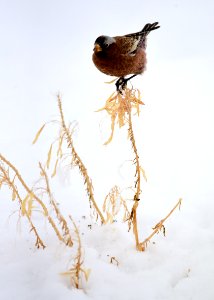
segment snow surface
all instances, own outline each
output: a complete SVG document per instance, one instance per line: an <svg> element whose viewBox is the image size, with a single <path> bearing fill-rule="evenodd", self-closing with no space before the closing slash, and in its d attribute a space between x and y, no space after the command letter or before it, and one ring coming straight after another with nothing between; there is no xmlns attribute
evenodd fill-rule
<svg viewBox="0 0 214 300"><path fill-rule="evenodd" d="M142 28L146 22L160 21L161 28L150 36L148 42L148 66L145 74L131 82L142 90L144 104L139 118L135 118L134 125L141 162L147 174L148 182L143 184L142 198L138 212L140 240L146 238L151 232L151 228L164 217L182 196L183 200L181 210L176 210L166 222L166 238L160 233L154 237L144 253L135 251L133 235L119 219L112 225L99 226L91 220L87 200L81 178L76 170L67 171L59 170L57 177L51 183L54 195L65 215L72 214L80 231L84 252L84 267L91 270L88 282L83 282L83 290L76 290L70 287L69 279L59 274L71 267L74 250L67 249L59 243L51 229L41 216L35 215L37 224L41 230L47 245L46 250L36 250L34 237L24 219L18 220L18 205L10 200L10 194L5 188L0 191L0 299L7 300L15 299L78 300L122 299L127 300L157 299L214 300L214 261L213 257L214 243L214 225L213 221L214 205L213 159L214 147L213 133L214 123L213 62L214 44L212 39L214 26L213 15L214 5L212 1L134 1L125 5L124 1L109 1L105 4L97 1L80 2L62 1L2 1L0 3L1 36L0 59L1 108L0 127L0 150L18 169L30 186L39 176L38 161L45 161L49 145L58 133L56 127L47 128L35 146L31 144L36 132L44 122L54 119L58 116L56 97L57 92L61 92L66 120L79 122L74 138L76 146L91 176L95 190L95 196L100 206L112 186L116 184L124 188L132 184L134 168L129 161L133 158L125 129L116 132L113 142L107 147L102 146L109 134L110 123L105 113L94 113L103 106L114 87L103 83L112 79L98 72L90 61L94 40L101 34L114 35L132 32ZM134 13L130 14L130 4L134 9ZM111 265L111 257L116 258Z"/></svg>

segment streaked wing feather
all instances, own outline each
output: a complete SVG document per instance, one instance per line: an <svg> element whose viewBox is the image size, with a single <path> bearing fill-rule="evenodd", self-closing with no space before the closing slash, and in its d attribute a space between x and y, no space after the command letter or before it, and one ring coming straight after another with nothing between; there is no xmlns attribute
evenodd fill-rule
<svg viewBox="0 0 214 300"><path fill-rule="evenodd" d="M138 32L129 34L122 36L113 37L118 41L118 42L120 50L120 53L124 55L130 54L131 55L135 55L136 51L138 48L139 47L146 48L146 38L150 31L152 31L159 28L158 22L154 22L156 23L150 23L146 24L142 30Z"/></svg>
<svg viewBox="0 0 214 300"><path fill-rule="evenodd" d="M120 53L125 55L126 54L131 54L135 52L137 48L141 38L140 36L135 36L129 37L125 36L122 36L118 37L121 41Z"/></svg>

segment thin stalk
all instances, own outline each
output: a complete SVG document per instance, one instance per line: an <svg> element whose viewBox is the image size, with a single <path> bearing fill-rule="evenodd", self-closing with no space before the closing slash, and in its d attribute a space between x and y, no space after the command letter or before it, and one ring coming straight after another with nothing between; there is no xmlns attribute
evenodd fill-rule
<svg viewBox="0 0 214 300"><path fill-rule="evenodd" d="M136 179L135 184L135 189L136 189L134 197L134 202L131 213L130 217L133 227L133 231L135 238L136 245L136 249L140 251L144 251L144 249L139 241L138 231L137 218L137 209L139 204L141 191L141 172L139 158L135 140L133 128L132 123L131 106L127 104L128 121L129 129L128 127L129 139L130 139L132 148L134 152L135 157L134 162L136 166L136 170L135 175Z"/></svg>
<svg viewBox="0 0 214 300"><path fill-rule="evenodd" d="M164 229L164 223L176 209L178 206L180 210L180 208L182 200L181 197L179 200L173 208L167 215L167 216L158 223L153 227L153 231L142 243L142 245L145 249L148 243L154 235L158 233L163 227Z"/></svg>
<svg viewBox="0 0 214 300"><path fill-rule="evenodd" d="M71 150L73 160L75 164L76 165L77 165L86 185L86 189L89 199L96 211L98 216L100 217L102 225L104 222L105 224L105 220L95 200L93 190L92 182L89 176L86 168L78 154L74 146L72 136L65 123L62 107L61 99L59 95L58 96L58 105L60 113L62 127L66 136L66 138L68 146Z"/></svg>

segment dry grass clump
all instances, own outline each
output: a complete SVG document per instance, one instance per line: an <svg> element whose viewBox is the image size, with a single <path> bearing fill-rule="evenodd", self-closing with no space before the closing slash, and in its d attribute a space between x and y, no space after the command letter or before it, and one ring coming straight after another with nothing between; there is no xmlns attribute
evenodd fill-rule
<svg viewBox="0 0 214 300"><path fill-rule="evenodd" d="M40 248L44 249L46 245L41 236L42 229L37 225L34 224L34 213L40 213L48 222L55 233L59 241L65 244L65 246L75 248L72 252L76 253L72 261L72 266L67 272L63 273L70 276L71 285L78 289L82 287L83 280L88 280L90 270L84 269L83 264L84 260L82 246L79 231L74 221L70 215L68 222L60 211L58 203L55 199L51 190L49 177L47 172L49 168L52 155L52 144L49 150L45 167L39 162L40 177L31 188L29 187L15 166L0 153L0 190L4 185L11 190L11 201L19 201L19 217L26 217L30 226L30 232L33 232L36 238L35 245L38 249ZM36 142L45 126L43 125L42 129L40 129L35 138L34 143ZM62 157L62 150L59 146L57 153ZM51 177L55 176L57 168L55 163L54 171ZM59 144L63 144L61 140Z"/></svg>
<svg viewBox="0 0 214 300"><path fill-rule="evenodd" d="M16 167L1 154L0 155L0 188L4 185L8 187L11 191L11 197L12 201L18 201L20 209L20 216L26 217L30 225L30 230L35 234L36 238L35 246L38 248L45 248L45 244L40 236L36 227L33 222L33 218L32 217L34 212L40 212L48 221L60 241L71 247L73 244L69 228L66 221L62 215L52 195L51 191L48 177L45 168L42 167L41 163L39 163L39 167L41 171L41 177L33 187L29 187L20 174ZM52 216L50 212L54 209L55 216L59 223L61 228L60 229L58 225ZM44 202L46 196L49 200L49 204ZM20 193L21 187L24 191L24 193Z"/></svg>
<svg viewBox="0 0 214 300"><path fill-rule="evenodd" d="M19 214L26 217L28 221L30 226L30 230L35 234L36 239L35 246L38 248L45 248L45 245L38 232L31 218L33 205L33 200L38 202L42 207L44 215L47 216L49 212L40 199L38 201L37 197L25 183L18 171L13 164L8 161L1 153L0 155L0 189L4 185L8 187L11 191L11 200L13 201L17 200L19 203L20 210ZM26 194L23 196L20 195L19 190L17 186L17 181L24 187Z"/></svg>
<svg viewBox="0 0 214 300"><path fill-rule="evenodd" d="M141 105L145 104L139 99L141 98L140 91L135 89L130 89L126 87L123 94L122 94L118 92L114 92L107 100L104 107L96 111L98 112L104 110L108 113L111 119L111 132L110 136L106 142L103 144L105 145L109 144L112 140L114 134L115 124L118 123L119 127L120 128L126 124L129 123L129 113L132 109L138 116L140 112L140 105Z"/></svg>
<svg viewBox="0 0 214 300"><path fill-rule="evenodd" d="M60 274L62 275L69 276L71 285L78 289L82 287L83 285L82 281L84 280L88 281L91 269L85 269L83 266L84 259L83 258L83 250L80 237L79 231L76 225L76 224L71 216L69 216L70 219L72 223L73 224L75 237L74 236L76 247L76 254L74 258L72 258L73 264L72 262L72 267L67 271Z"/></svg>
<svg viewBox="0 0 214 300"><path fill-rule="evenodd" d="M65 245L70 247L73 246L73 242L71 237L71 233L69 228L67 222L64 217L61 213L59 207L56 202L50 188L50 185L47 173L45 169L42 165L43 164L39 163L41 177L44 183L44 186L42 190L42 193L45 193L48 197L50 206L52 207L55 213L59 223L60 228L61 226L62 236L57 235L59 239L65 243Z"/></svg>
<svg viewBox="0 0 214 300"><path fill-rule="evenodd" d="M120 212L123 210L123 221L124 221L128 220L130 216L129 212L125 199L122 198L121 192L118 186L114 186L110 191L105 198L103 205L103 210L105 214L106 212L106 218L105 223L113 223L115 220L115 218L118 214Z"/></svg>

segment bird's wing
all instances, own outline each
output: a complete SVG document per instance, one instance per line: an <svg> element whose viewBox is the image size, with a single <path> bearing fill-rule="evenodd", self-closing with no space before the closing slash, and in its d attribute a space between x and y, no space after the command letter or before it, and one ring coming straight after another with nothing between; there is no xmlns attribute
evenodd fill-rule
<svg viewBox="0 0 214 300"><path fill-rule="evenodd" d="M130 54L134 55L138 47L144 48L145 50L146 46L146 40L147 36L150 32L159 28L161 27L157 24L159 23L157 22L153 23L150 23L146 24L142 30L138 32L125 35L124 38L129 39L132 41L133 41L133 46L131 50Z"/></svg>
<svg viewBox="0 0 214 300"><path fill-rule="evenodd" d="M150 23L146 24L142 30L138 32L129 34L122 36L113 37L116 41L118 47L121 54L126 55L135 55L138 48L146 48L146 38L147 36L150 32L159 28L158 22L154 22L156 23Z"/></svg>
<svg viewBox="0 0 214 300"><path fill-rule="evenodd" d="M118 48L119 46L120 52L120 53L124 55L131 54L129 55L134 55L140 41L141 37L140 35L138 36L132 35L134 36L120 36L116 37Z"/></svg>

